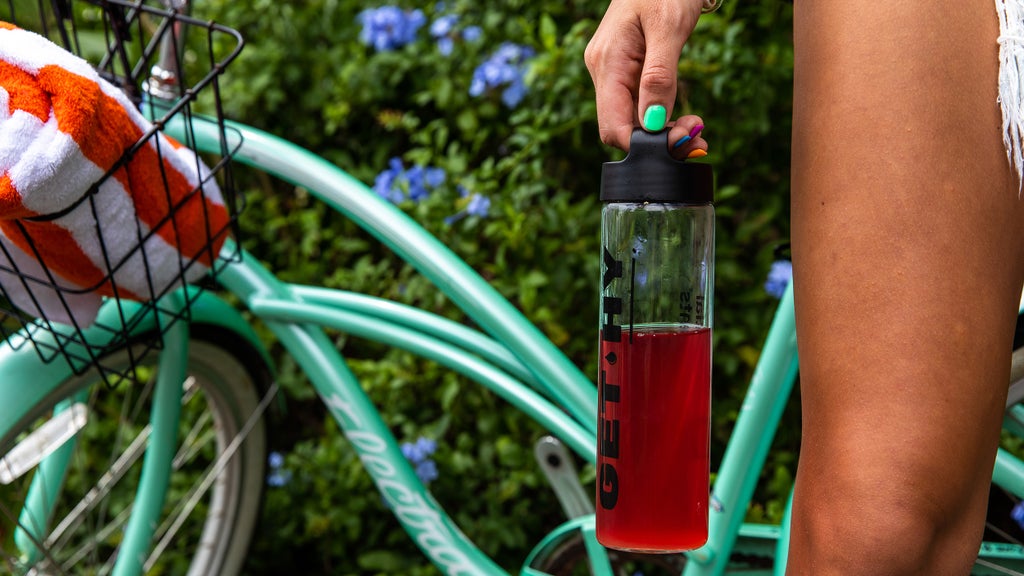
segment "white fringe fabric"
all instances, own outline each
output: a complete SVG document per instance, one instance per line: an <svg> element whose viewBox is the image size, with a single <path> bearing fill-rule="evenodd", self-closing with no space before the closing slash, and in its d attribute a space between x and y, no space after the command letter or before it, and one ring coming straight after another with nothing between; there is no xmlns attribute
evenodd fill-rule
<svg viewBox="0 0 1024 576"><path fill-rule="evenodd" d="M1024 3L1019 0L995 0L1000 22L1000 35L998 40L1000 47L999 93L998 100L1001 106L1003 123L1003 138L1008 160L1017 171L1019 186L1019 195L1024 189L1024 141L1024 90Z"/></svg>

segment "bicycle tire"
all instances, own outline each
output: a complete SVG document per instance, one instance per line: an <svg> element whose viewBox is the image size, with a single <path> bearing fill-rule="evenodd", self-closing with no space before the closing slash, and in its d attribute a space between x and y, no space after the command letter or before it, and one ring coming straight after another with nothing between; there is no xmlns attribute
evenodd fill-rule
<svg viewBox="0 0 1024 576"><path fill-rule="evenodd" d="M177 454L164 509L144 571L168 574L229 575L240 572L259 513L265 479L267 449L263 419L249 421L260 402L260 391L269 388L269 371L258 353L222 329L205 326L192 326ZM84 406L91 415L70 446L81 454L70 458L63 478L55 478L60 498L40 537L27 540L46 548L27 563L23 536L20 550L14 538L20 515L32 482L46 472L40 465L11 484L0 487L0 570L16 574L103 574L116 557L119 534L131 510L142 462L138 444L144 445L149 411L148 393L152 386L139 383L111 386L94 371L69 378L28 416L28 424L0 439L0 455L6 455L17 440L25 438L27 429L38 430L59 403L69 398L72 405ZM129 350L121 350L106 359L113 365L129 361ZM233 450L229 448L237 434L249 430ZM103 460L96 458L101 448L110 454ZM110 416L116 410L116 432ZM113 400L125 400L115 409ZM130 442L123 434L135 435Z"/></svg>

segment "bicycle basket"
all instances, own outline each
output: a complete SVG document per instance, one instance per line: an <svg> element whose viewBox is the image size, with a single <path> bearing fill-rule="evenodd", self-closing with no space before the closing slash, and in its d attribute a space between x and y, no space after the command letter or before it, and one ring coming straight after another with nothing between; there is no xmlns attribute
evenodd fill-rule
<svg viewBox="0 0 1024 576"><path fill-rule="evenodd" d="M149 0L0 0L0 32L9 38L0 47L0 121L16 122L22 142L0 144L0 334L11 347L32 345L46 363L62 357L77 375L96 366L105 376L133 377L132 370L115 372L102 363L108 352L128 347L136 358L161 345L161 337L174 322L185 318L200 289L181 290L185 303L168 304L165 296L187 284L194 285L219 273L228 262L238 258L236 219L243 206L233 187L229 162L241 139L227 129L221 112L218 77L242 48L241 36L234 30L184 15L185 0L166 0L171 6ZM198 133L219 143L220 153L206 157L192 150ZM162 133L172 123L186 135L180 143Z"/></svg>

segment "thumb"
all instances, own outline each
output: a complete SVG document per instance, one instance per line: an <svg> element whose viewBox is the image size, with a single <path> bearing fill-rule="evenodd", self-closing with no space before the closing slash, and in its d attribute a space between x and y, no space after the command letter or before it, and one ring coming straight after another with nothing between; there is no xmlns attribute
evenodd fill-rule
<svg viewBox="0 0 1024 576"><path fill-rule="evenodd" d="M671 117L677 89L677 71L682 48L694 26L699 15L698 3L692 3L698 9L690 11L684 10L674 14L649 14L648 21L642 23L645 32L646 50L637 94L638 114L643 128L649 131L660 131ZM678 6L682 3L674 3Z"/></svg>

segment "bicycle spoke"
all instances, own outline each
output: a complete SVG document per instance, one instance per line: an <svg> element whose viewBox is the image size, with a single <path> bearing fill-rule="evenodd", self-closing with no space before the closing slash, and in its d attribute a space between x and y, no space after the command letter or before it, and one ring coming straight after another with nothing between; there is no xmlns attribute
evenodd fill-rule
<svg viewBox="0 0 1024 576"><path fill-rule="evenodd" d="M211 413L205 411L200 414L199 419L189 430L172 463L172 469L176 472L181 470L185 464L193 461L211 437L216 439L216 422L212 423L213 417ZM204 496L208 489L200 490L202 482L190 489L184 498L179 499L176 505L168 514L155 533L158 543L173 538L200 498ZM196 396L199 391L194 377L190 377L185 381L182 404L186 405ZM216 468L218 460L207 465L201 477L206 478ZM155 551L147 561L147 568L160 554Z"/></svg>
<svg viewBox="0 0 1024 576"><path fill-rule="evenodd" d="M50 547L63 548L67 546L71 538L78 532L94 535L78 545L76 552L64 564L65 569L74 566L92 553L116 531L120 529L127 523L132 509L131 504L109 523L105 521L108 503L106 497L112 490L137 463L144 454L151 429L147 424L138 435L130 442L125 450L118 455L118 449L129 435L124 431L131 426L122 427L116 435L109 468L97 483L65 517L47 537L45 545ZM122 403L121 422L132 422L140 412L143 404L143 398L147 396L144 391L134 402L130 401ZM113 568L111 562L116 561L116 554L107 559L108 566L101 573ZM94 524L86 530L77 530L87 519Z"/></svg>
<svg viewBox="0 0 1024 576"><path fill-rule="evenodd" d="M1024 576L1024 573L1006 568L994 563L979 558L976 560L976 564L1002 574L1017 576Z"/></svg>
<svg viewBox="0 0 1024 576"><path fill-rule="evenodd" d="M74 554L64 562L64 566L69 569L73 567L83 560L87 555L93 552L111 535L116 531L121 529L127 522L130 517L132 507L130 506L123 511L110 523L106 525L103 529L92 532L93 536L87 539ZM111 558L116 558L116 555L111 555Z"/></svg>
<svg viewBox="0 0 1024 576"><path fill-rule="evenodd" d="M988 529L1001 538L1005 539L1008 543L1021 545L1023 543L1011 534L1005 531L999 527L990 522L986 522L986 528Z"/></svg>
<svg viewBox="0 0 1024 576"><path fill-rule="evenodd" d="M84 515L91 511L110 491L114 485L122 479L125 474L143 455L150 432L150 426L146 425L142 431L121 455L101 477L97 483L53 530L47 539L48 544L56 543L61 546L67 542L63 537L65 533L78 526L84 519Z"/></svg>
<svg viewBox="0 0 1024 576"><path fill-rule="evenodd" d="M95 534L101 533L100 526L105 526L106 508L109 504L106 498L116 484L120 482L131 468L135 466L145 452L151 429L147 423L124 451L118 455L117 450L131 433L124 433L128 426L121 427L117 433L110 457L111 463L107 470L97 483L53 530L47 538L47 544L59 548L63 548L79 526L88 519L94 519L94 526L85 532ZM121 422L134 422L140 413L151 386L147 385L135 401L130 400L132 386L124 393L130 398L122 404ZM89 515L98 504L100 508L95 514ZM81 561L82 553L75 553L75 558ZM123 511L118 517L125 516ZM90 550L96 549L94 545Z"/></svg>
<svg viewBox="0 0 1024 576"><path fill-rule="evenodd" d="M191 462L206 443L207 437L211 428L206 425L213 419L209 412L203 412L198 420L190 429L172 463L173 469L178 470L187 462Z"/></svg>
<svg viewBox="0 0 1024 576"><path fill-rule="evenodd" d="M209 484L205 483L206 478L212 477L216 469L216 461L207 467L203 474L203 482L191 488L187 494L174 507L155 532L155 537L159 540L157 545L147 561L146 566L150 567L152 563L166 547L185 521L208 490Z"/></svg>
<svg viewBox="0 0 1024 576"><path fill-rule="evenodd" d="M124 531L141 509L133 505L145 457L153 436L149 418L162 407L153 405L152 379L127 386L101 386L89 375L83 375L60 403L43 409L3 446L15 455L2 464L12 485L4 487L0 513L5 550L0 555L0 574L50 576L83 573L96 575L116 573L128 559L122 544ZM147 558L143 556L146 571L175 571L187 562L200 573L218 574L224 566L239 566L241 541L232 534L237 530L248 538L250 528L236 528L239 522L249 526L254 522L252 486L260 487L265 458L261 417L277 390L269 380L259 387L269 391L264 399L246 378L243 363L212 345L198 344L195 353L198 369L182 382L182 411L169 456L172 474L165 505L154 520L157 524ZM85 412L85 422L75 422Z"/></svg>
<svg viewBox="0 0 1024 576"><path fill-rule="evenodd" d="M266 409L277 393L278 387L276 382L271 385L239 431L232 439L221 455L214 462L198 486L194 487L189 496L185 499L185 503L182 513L177 515L173 524L166 534L159 541L145 564L144 568L148 570L165 549L181 527L185 518L189 515L212 484L219 477L228 463L262 417Z"/></svg>
<svg viewBox="0 0 1024 576"><path fill-rule="evenodd" d="M107 576L113 572L117 557L117 554L111 554L97 572L97 576Z"/></svg>
<svg viewBox="0 0 1024 576"><path fill-rule="evenodd" d="M67 572L62 568L59 565L53 557L50 551L35 535L26 530L26 535L29 539L34 547L43 555L45 564L59 571L58 573L51 576L66 576ZM25 528L17 519L5 502L0 501L0 512L4 516L12 521L15 527ZM21 566L18 558L13 561L8 557L7 563L11 568L11 574ZM32 568L26 576L34 574L39 574L36 568Z"/></svg>
<svg viewBox="0 0 1024 576"><path fill-rule="evenodd" d="M17 518L12 518L17 526L24 534L32 540L34 546L39 549L38 538L46 534L46 518L41 519L35 514L26 514L23 507ZM37 468L32 480L33 485L38 482L41 493L45 495L47 492L48 480L44 471ZM49 503L44 501L43 506L43 510L49 510Z"/></svg>

